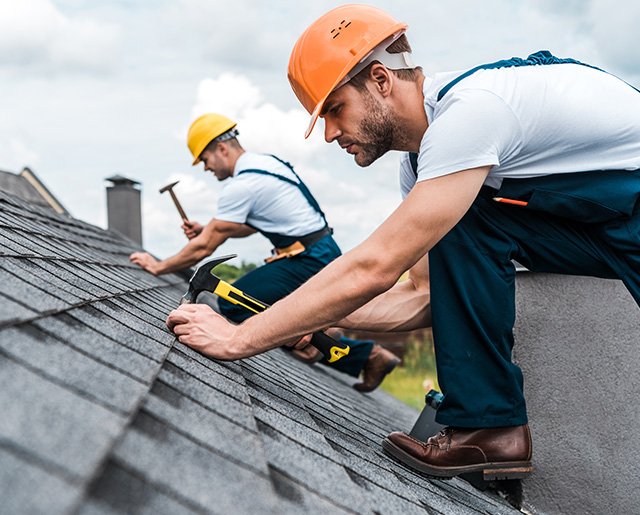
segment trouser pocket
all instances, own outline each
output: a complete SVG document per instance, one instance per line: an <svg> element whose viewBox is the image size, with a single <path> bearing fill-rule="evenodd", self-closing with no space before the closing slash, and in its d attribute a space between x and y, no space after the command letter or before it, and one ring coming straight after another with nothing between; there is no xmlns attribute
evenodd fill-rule
<svg viewBox="0 0 640 515"><path fill-rule="evenodd" d="M640 196L640 171L611 170L609 171L585 172L551 175L529 179L505 179L496 196L526 201L528 203L525 209L536 210L584 223L600 223L631 216Z"/></svg>

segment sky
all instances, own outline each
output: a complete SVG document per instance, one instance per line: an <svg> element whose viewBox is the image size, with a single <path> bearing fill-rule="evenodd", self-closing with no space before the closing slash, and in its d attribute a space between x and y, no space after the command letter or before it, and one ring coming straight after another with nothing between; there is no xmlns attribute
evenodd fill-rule
<svg viewBox="0 0 640 515"><path fill-rule="evenodd" d="M179 179L175 191L189 217L206 224L213 216L221 185L200 167L192 167L185 136L192 120L205 112L220 112L237 121L242 145L250 151L274 154L291 162L321 204L344 252L363 241L399 204L397 153L390 153L368 168L360 168L336 145L323 142L321 120L309 140L302 138L309 118L293 94L286 77L289 54L297 38L311 22L343 1L163 0L0 0L0 170L17 172L28 165L76 218L106 228L106 178L118 174L141 182L143 205L143 241L145 248L160 258L172 255L186 243L178 213L168 197L157 192L162 186ZM546 49L561 57L572 57L604 69L640 86L640 47L637 43L640 2L600 0L454 0L383 0L371 3L410 25L407 34L413 48L414 62L430 74L473 67L478 64ZM269 253L269 242L258 234L245 239L228 241L219 253L238 253L238 261L258 262Z"/></svg>

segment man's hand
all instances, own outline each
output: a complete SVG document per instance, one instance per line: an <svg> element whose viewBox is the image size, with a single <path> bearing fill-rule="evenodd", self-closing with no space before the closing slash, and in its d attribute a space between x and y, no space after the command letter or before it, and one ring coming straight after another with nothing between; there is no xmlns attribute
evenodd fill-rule
<svg viewBox="0 0 640 515"><path fill-rule="evenodd" d="M304 336L297 341L284 345L289 348L299 350L303 350L308 347L312 347L310 344L313 334L309 334Z"/></svg>
<svg viewBox="0 0 640 515"><path fill-rule="evenodd" d="M154 275L158 275L158 260L149 254L145 252L133 252L129 257L130 261L135 264L139 265L140 267Z"/></svg>
<svg viewBox="0 0 640 515"><path fill-rule="evenodd" d="M178 338L180 342L207 356L223 360L232 360L246 357L234 350L234 335L236 326L230 323L224 318L211 309L208 305L200 304L185 304L170 313L166 321L167 326Z"/></svg>
<svg viewBox="0 0 640 515"><path fill-rule="evenodd" d="M203 229L202 225L195 221L186 220L181 226L185 234L190 241L192 239L201 233Z"/></svg>

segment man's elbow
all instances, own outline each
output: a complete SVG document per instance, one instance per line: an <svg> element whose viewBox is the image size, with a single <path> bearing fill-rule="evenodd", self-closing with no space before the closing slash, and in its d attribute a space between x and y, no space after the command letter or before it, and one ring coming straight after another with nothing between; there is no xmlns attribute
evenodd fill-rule
<svg viewBox="0 0 640 515"><path fill-rule="evenodd" d="M387 266L383 260L373 259L359 262L354 269L354 273L355 283L360 285L361 291L367 296L372 298L390 289L398 281L399 273L391 267Z"/></svg>
<svg viewBox="0 0 640 515"><path fill-rule="evenodd" d="M190 242L190 252L192 259L196 259L196 262L201 260L212 254L216 247L216 246L210 244L208 239L203 238L199 235Z"/></svg>

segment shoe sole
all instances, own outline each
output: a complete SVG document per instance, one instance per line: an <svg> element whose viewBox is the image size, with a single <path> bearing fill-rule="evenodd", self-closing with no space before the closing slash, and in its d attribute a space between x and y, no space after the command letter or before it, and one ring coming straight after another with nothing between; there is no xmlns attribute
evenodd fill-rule
<svg viewBox="0 0 640 515"><path fill-rule="evenodd" d="M455 467L440 467L428 465L409 454L385 437L382 443L383 450L389 455L404 465L423 474L440 479L449 479L462 474L478 472L482 473L483 480L487 481L509 479L522 479L527 477L534 471L530 461L514 462L497 462Z"/></svg>

